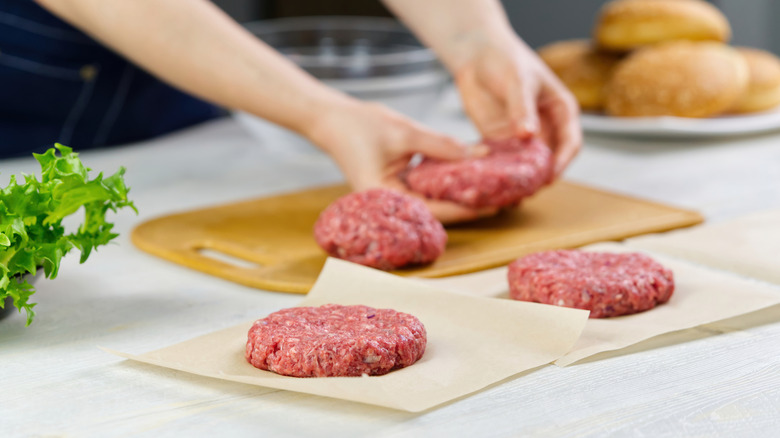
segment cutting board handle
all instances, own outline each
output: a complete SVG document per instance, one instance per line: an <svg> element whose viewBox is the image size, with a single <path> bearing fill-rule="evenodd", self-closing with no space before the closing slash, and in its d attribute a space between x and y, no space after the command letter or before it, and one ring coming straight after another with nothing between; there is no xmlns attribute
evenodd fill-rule
<svg viewBox="0 0 780 438"><path fill-rule="evenodd" d="M248 260L220 251L204 246L194 246L194 247L178 250L175 255L178 260L177 262L194 269L202 271L216 276L234 281L252 287L257 287L263 277L264 266Z"/></svg>

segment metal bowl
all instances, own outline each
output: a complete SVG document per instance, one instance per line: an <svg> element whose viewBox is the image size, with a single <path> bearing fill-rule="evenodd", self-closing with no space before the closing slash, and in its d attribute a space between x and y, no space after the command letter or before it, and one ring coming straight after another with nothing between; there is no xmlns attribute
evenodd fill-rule
<svg viewBox="0 0 780 438"><path fill-rule="evenodd" d="M425 47L399 21L388 18L362 17L301 17L254 22L244 25L249 31L287 57L297 65L319 79L348 79L388 77L442 70L432 50Z"/></svg>
<svg viewBox="0 0 780 438"><path fill-rule="evenodd" d="M307 72L324 83L362 100L379 102L415 119L424 118L437 104L444 88L449 81L449 76L430 49L425 47L401 24L396 19L369 17L303 17L254 22L245 25L248 30ZM290 142L297 142L291 133L282 130L256 117L238 112L235 117L252 133L269 140L269 136L275 138L266 144L281 144L280 148L290 148ZM287 134L282 138L277 138L281 134Z"/></svg>

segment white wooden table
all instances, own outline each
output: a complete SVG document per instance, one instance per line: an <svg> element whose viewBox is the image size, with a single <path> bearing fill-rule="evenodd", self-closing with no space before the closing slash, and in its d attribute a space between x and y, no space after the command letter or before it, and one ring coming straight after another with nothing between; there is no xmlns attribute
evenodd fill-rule
<svg viewBox="0 0 780 438"><path fill-rule="evenodd" d="M698 436L780 436L780 322L677 343L655 342L655 348L561 368L550 366L504 381L474 395L422 414L412 414L348 402L213 380L119 359L98 349L99 345L133 353L148 351L297 304L301 296L254 290L191 271L140 252L129 243L129 230L142 220L176 211L340 181L336 167L321 155L270 154L265 146L249 137L233 120L223 120L155 141L109 150L84 152L81 157L93 169L111 171L124 164L140 216L124 213L117 216L118 243L102 249L80 267L76 257L68 257L55 281L39 281L35 298L38 315L32 326L25 329L22 315L15 314L0 322L0 436L154 436L253 436L276 437L319 436L465 436ZM568 179L702 211L713 222L755 211L780 207L780 134L755 137L691 142L648 142L589 137L582 153L567 173ZM434 120L431 124L461 137L474 136L465 119L452 115ZM30 159L0 161L3 184L11 173L36 171L37 163Z"/></svg>

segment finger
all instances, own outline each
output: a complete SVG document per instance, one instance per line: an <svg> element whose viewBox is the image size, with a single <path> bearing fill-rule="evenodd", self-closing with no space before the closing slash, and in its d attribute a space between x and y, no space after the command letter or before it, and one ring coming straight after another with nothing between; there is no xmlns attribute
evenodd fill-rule
<svg viewBox="0 0 780 438"><path fill-rule="evenodd" d="M410 132L406 142L407 153L421 153L428 157L444 160L457 160L466 158L472 155L474 148L448 136L437 133L422 127L415 127Z"/></svg>
<svg viewBox="0 0 780 438"><path fill-rule="evenodd" d="M442 201L438 201L427 199L423 199L429 209L437 219L445 225L449 225L473 221L479 219L493 216L500 212L498 208L471 209L454 203Z"/></svg>
<svg viewBox="0 0 780 438"><path fill-rule="evenodd" d="M516 133L507 116L506 104L487 88L477 81L473 74L465 73L457 78L457 84L466 113L480 133L484 138L503 139L511 137Z"/></svg>
<svg viewBox="0 0 780 438"><path fill-rule="evenodd" d="M378 175L377 182L373 185L387 185L387 182L397 180L401 181L404 176L403 173L409 169L410 160L405 158L401 158L386 165L383 171L377 174ZM405 184L401 183L405 188L406 188Z"/></svg>
<svg viewBox="0 0 780 438"><path fill-rule="evenodd" d="M494 208L474 209L457 204L452 202L435 200L429 199L418 193L411 191L399 178L389 178L384 181L384 186L392 189L415 197L422 200L437 219L445 225L466 222L486 217L492 216L498 213L500 209Z"/></svg>
<svg viewBox="0 0 780 438"><path fill-rule="evenodd" d="M579 109L574 99L567 90L553 85L547 90L543 105L548 116L554 132L555 143L553 147L555 157L554 174L557 179L581 149L582 141L582 131L579 119Z"/></svg>
<svg viewBox="0 0 780 438"><path fill-rule="evenodd" d="M537 135L539 130L540 125L538 113L538 103L539 87L530 74L522 78L518 77L511 83L507 94L506 101L508 116L516 135L524 138L528 138Z"/></svg>

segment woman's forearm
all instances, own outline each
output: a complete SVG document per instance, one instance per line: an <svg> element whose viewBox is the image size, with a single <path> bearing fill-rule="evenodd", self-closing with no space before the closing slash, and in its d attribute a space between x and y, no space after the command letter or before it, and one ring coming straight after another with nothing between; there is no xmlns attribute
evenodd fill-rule
<svg viewBox="0 0 780 438"><path fill-rule="evenodd" d="M422 41L434 50L451 71L457 71L467 60L483 38L505 43L510 43L517 40L500 2L495 0L382 0L386 5L413 30Z"/></svg>
<svg viewBox="0 0 780 438"><path fill-rule="evenodd" d="M337 102L349 100L346 96L321 84L246 31L209 1L203 0L37 0L41 5L165 81L192 94L220 105L249 112L304 134L317 115Z"/></svg>

